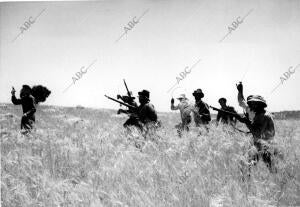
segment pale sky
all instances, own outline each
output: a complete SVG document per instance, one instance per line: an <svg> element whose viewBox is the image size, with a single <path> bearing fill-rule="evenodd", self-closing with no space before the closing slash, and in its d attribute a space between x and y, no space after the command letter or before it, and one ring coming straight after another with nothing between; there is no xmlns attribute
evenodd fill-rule
<svg viewBox="0 0 300 207"><path fill-rule="evenodd" d="M135 0L103 0L99 1L7 3L0 3L0 102L10 102L10 92L13 85L18 92L23 84L41 84L46 86L53 92L44 104L50 105L71 106L81 105L89 107L118 109L119 105L105 98L104 94L116 97L117 93L125 95L126 91L122 81L125 77L129 88L136 97L138 91L145 89L150 91L150 99L158 111L170 111L170 100L173 94L166 92L176 83L176 78L186 67L190 67L201 59L184 80L179 82L178 89L173 92L174 97L183 92L193 101L192 92L199 87L205 92L204 101L211 105L219 107L218 100L221 96L227 98L229 104L241 111L237 104L237 91L235 85L238 81L244 81L245 95L258 94L266 98L269 111L292 110L300 110L300 67L272 93L271 92L280 82L280 78L291 67L296 67L300 62L300 0L254 0L250 1L232 0ZM228 27L239 17L245 16L250 10L250 14L222 42L218 42L228 33ZM72 82L72 77L84 67L94 63L82 77L64 93L64 91ZM124 32L124 28L134 17L139 18L144 12L144 17L116 43L116 41ZM40 15L30 27L18 36L17 40L11 41L21 32L20 27L30 19Z"/></svg>

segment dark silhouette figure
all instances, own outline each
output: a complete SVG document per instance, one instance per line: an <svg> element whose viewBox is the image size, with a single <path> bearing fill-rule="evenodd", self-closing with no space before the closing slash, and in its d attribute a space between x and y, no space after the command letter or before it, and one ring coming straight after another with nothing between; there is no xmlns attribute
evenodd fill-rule
<svg viewBox="0 0 300 207"><path fill-rule="evenodd" d="M219 111L217 115L217 125L221 120L221 123L225 124L229 124L235 126L237 121L236 118L231 115L227 113L225 113L221 111ZM219 99L219 103L220 105L222 110L236 114L238 114L237 113L234 108L235 107L229 106L228 107L227 102L226 98L221 98Z"/></svg>
<svg viewBox="0 0 300 207"><path fill-rule="evenodd" d="M157 122L157 114L155 110L154 105L150 103L150 92L146 90L142 90L141 92L138 92L140 105L139 104L138 111L138 118L141 123L145 125L158 123Z"/></svg>
<svg viewBox="0 0 300 207"><path fill-rule="evenodd" d="M20 92L20 99L17 99L15 96L15 89L13 88L11 92L12 96L11 100L14 105L22 105L23 113L23 115L21 119L21 129L26 133L31 131L33 127L35 120L36 104L35 98L31 95L31 88L27 85L23 85L23 86Z"/></svg>
<svg viewBox="0 0 300 207"><path fill-rule="evenodd" d="M211 121L211 117L209 109L209 105L202 101L202 99L204 96L204 94L201 89L198 89L193 92L193 95L195 99L195 105L194 112L195 118L194 116L196 126L202 125L200 124L206 125Z"/></svg>
<svg viewBox="0 0 300 207"><path fill-rule="evenodd" d="M40 85L32 87L31 89L29 85L23 85L21 90L20 93L20 99L17 99L15 95L15 90L13 86L11 93L12 95L11 99L13 104L16 105L22 105L23 115L21 119L21 127L22 133L26 134L27 133L31 131L35 122L35 118L36 106L39 102L44 102L51 92L47 88Z"/></svg>
<svg viewBox="0 0 300 207"><path fill-rule="evenodd" d="M130 108L126 110L122 109L119 109L117 113L119 114L122 113L129 115L129 117L123 125L126 129L127 128L131 126L139 126L140 129L140 127L138 122L138 118L137 111L133 109ZM135 97L129 96L125 96L117 95L117 99L121 99L123 102L128 104L137 108L138 106L136 102L134 101Z"/></svg>

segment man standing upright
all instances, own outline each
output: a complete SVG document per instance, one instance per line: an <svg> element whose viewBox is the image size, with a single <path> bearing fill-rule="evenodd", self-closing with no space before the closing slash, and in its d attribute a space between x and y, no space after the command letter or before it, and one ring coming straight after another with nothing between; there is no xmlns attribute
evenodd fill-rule
<svg viewBox="0 0 300 207"><path fill-rule="evenodd" d="M177 129L177 131L180 138L183 130L189 131L189 125L191 122L191 115L192 107L185 95L186 94L182 94L177 98L180 102L175 107L174 103L174 99L172 97L171 102L171 110L180 110L181 118L181 120L182 122L175 126Z"/></svg>
<svg viewBox="0 0 300 207"><path fill-rule="evenodd" d="M201 89L198 89L193 92L193 96L195 97L195 107L193 110L194 114L194 118L196 126L204 125L207 132L208 132L208 126L207 126L211 120L211 117L209 109L209 105L202 101L202 99L204 96L204 94Z"/></svg>
<svg viewBox="0 0 300 207"><path fill-rule="evenodd" d="M14 88L13 87L11 93L12 95L11 100L14 105L22 105L23 115L21 119L21 127L22 133L27 133L31 131L33 127L35 120L36 104L35 98L31 95L31 90L30 86L24 84L20 92L20 99L17 99L15 96L15 92L16 92Z"/></svg>

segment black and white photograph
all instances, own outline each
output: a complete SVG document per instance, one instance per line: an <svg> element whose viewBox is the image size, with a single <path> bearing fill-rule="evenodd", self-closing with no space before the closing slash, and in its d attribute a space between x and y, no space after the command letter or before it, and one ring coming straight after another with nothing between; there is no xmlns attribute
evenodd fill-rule
<svg viewBox="0 0 300 207"><path fill-rule="evenodd" d="M92 0L80 1L0 1L0 111L1 207L300 207L300 92L300 0Z"/></svg>

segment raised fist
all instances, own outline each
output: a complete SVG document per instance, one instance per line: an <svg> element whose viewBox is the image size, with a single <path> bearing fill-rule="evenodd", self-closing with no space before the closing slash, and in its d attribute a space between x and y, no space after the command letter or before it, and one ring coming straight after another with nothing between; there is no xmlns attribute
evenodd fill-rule
<svg viewBox="0 0 300 207"><path fill-rule="evenodd" d="M174 104L174 98L171 99L171 104Z"/></svg>
<svg viewBox="0 0 300 207"><path fill-rule="evenodd" d="M11 93L14 97L16 91L13 86L12 89Z"/></svg>
<svg viewBox="0 0 300 207"><path fill-rule="evenodd" d="M239 84L236 84L237 88L238 91L242 93L243 91L243 86L242 82L239 82Z"/></svg>

